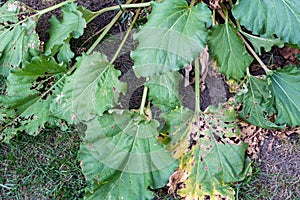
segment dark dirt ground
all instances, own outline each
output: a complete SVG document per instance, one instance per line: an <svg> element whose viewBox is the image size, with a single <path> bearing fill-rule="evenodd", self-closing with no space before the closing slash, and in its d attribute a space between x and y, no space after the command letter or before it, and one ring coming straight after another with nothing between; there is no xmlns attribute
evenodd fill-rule
<svg viewBox="0 0 300 200"><path fill-rule="evenodd" d="M300 199L300 161L299 132L290 135L267 132L260 132L256 131L250 135L253 148L260 149L255 151L257 153L254 162L253 176L246 182L240 184L239 194L238 199L272 199L276 200L295 199ZM100 16L90 23L85 31L85 35L78 40L72 42L73 49L78 54L87 49L97 37L91 37L109 23L114 16L116 12L109 12ZM294 49L284 48L286 49L273 48L272 52L264 53L261 57L265 63L271 64L275 67L282 67L288 64L292 63L296 65L300 64L294 55L296 54ZM128 80L128 76L132 78L130 70L133 63L129 56L129 52L118 57L114 64L116 68L122 71L123 80ZM143 80L134 79L133 82L138 83L139 87L135 86L134 90L130 92L130 96L126 95L122 98L129 100L129 108L138 108L141 99L143 88L142 84ZM117 1L107 0L78 0L78 4L95 11L108 6L115 5ZM48 22L49 17L54 14L60 17L60 13L55 11L45 15L40 19L37 27L37 31L42 41L47 41L48 37L47 32L50 26ZM21 0L33 9L42 9L52 5L64 1L62 0ZM207 86L201 94L201 108L204 109L214 101ZM111 29L111 34L118 34L126 30L126 25L119 22ZM260 69L254 61L251 68L251 73L256 74L261 74ZM192 108L195 101L188 96L183 101L187 106ZM228 92L228 87L224 80L225 100L233 95ZM10 147L3 145L0 153L9 154ZM167 190L163 189L157 192L158 195L156 199L164 199L160 197ZM81 139L75 136L77 142ZM174 196L169 196L169 199L174 199ZM224 79L221 75L218 79ZM190 90L194 90L191 86Z"/></svg>

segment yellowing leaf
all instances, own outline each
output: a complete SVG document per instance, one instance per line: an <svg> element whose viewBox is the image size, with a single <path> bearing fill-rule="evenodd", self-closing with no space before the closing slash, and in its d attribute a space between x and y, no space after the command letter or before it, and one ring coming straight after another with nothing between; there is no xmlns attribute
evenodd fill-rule
<svg viewBox="0 0 300 200"><path fill-rule="evenodd" d="M206 110L204 114L199 116L194 115L194 119L188 118L187 122L178 124L181 126L185 126L189 133L183 132L177 132L174 128L175 132L170 132L170 135L175 134L188 135L182 138L185 140L178 140L179 136L174 139L171 139L170 144L179 143L177 146L186 147L186 145L182 146L180 143L184 144L187 138L189 143L188 148L180 151L184 152L180 158L179 171L182 175L181 179L177 182L182 183L182 187L178 188L177 192L186 199L204 199L209 197L211 199L234 199L234 190L230 187L230 183L240 181L244 179L249 168L248 162L245 156L247 145L239 140L240 134L238 127L235 123L235 113L234 108L229 106L225 109L220 106L218 108L210 107Z"/></svg>
<svg viewBox="0 0 300 200"><path fill-rule="evenodd" d="M189 139L191 132L192 125L195 120L194 119L195 117L193 112L187 109L182 108L184 107L180 107L175 109L168 114L167 115L165 114L161 116L166 122L164 128L160 131L169 137L167 139L171 141L166 141L167 145L167 149L172 151L173 153L174 158L178 158L182 156L187 150L190 144L189 143Z"/></svg>

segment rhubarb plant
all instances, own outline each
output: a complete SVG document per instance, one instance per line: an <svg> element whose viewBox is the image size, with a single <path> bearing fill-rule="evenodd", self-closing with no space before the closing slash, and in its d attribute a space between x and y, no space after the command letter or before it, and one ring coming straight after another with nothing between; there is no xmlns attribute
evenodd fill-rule
<svg viewBox="0 0 300 200"><path fill-rule="evenodd" d="M68 0L43 10L34 10L19 2L9 1L0 8L0 73L5 81L6 89L0 97L0 140L8 143L16 134L38 135L44 127L58 127L62 129L83 122L87 128L79 152L79 158L87 183L84 199L152 199L154 189L168 185L170 193L174 192L186 199L234 199L234 191L230 185L243 180L251 169L246 154L247 144L242 141L242 134L238 125L241 120L257 126L269 129L283 129L287 126L300 126L300 71L297 66L287 66L281 69L272 70L262 62L257 54L270 51L273 46L283 47L288 44L300 48L300 1L293 0L262 1L258 0L216 1L219 6L208 5L203 2L179 0L168 0L131 4L130 0L123 4L106 8L93 12L76 4L74 0ZM121 72L115 68L113 64L130 33L142 7L151 7L151 13L134 37L139 46L130 53L134 63L133 69L136 76L146 78L140 109L136 110L120 106L120 93L126 94L126 83L119 79ZM200 84L201 68L212 67L203 61L204 49L208 46L209 54L227 80L234 81L241 86L234 99L216 107L210 106L204 111L200 111ZM106 55L94 50L115 23L128 8L137 8L136 13L126 34L114 56L109 60ZM100 14L113 10L120 10L91 47L81 55L76 56L70 45L70 40L75 40L84 34L85 27ZM195 110L187 109L183 103L179 91L183 68L193 63L195 86ZM39 39L35 30L39 17L55 9L62 9L61 21L54 16L50 19L49 39L44 45ZM250 73L249 66L255 58L266 73L260 76L255 76ZM153 108L158 109L161 114L157 117L152 114Z"/></svg>

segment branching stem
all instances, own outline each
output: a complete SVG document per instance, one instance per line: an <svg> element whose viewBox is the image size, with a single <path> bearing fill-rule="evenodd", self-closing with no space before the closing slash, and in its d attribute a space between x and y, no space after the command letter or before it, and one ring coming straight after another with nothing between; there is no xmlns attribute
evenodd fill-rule
<svg viewBox="0 0 300 200"><path fill-rule="evenodd" d="M107 26L105 29L93 44L87 51L87 53L86 51L87 55L91 54L96 47L102 40L109 31L118 20L122 14L122 13L120 10L117 14L111 21Z"/></svg>
<svg viewBox="0 0 300 200"><path fill-rule="evenodd" d="M36 16L40 16L47 13L57 9L65 5L66 4L71 3L77 1L75 0L67 0L65 1L60 3L52 6L48 8L38 11L35 12L38 12L34 15Z"/></svg>
<svg viewBox="0 0 300 200"><path fill-rule="evenodd" d="M116 15L106 27L105 29L93 44L88 50L86 53L88 54L88 55L92 53L95 48L102 40L108 32L113 26L115 24L122 14L122 11L119 11ZM132 2L132 0L129 0L125 3L128 4ZM119 5L118 4L117 8L120 9ZM108 11L110 10L106 10L105 12L107 11ZM93 19L89 20L89 23L91 20ZM101 12L101 13L105 13L103 12ZM99 15L98 13L97 17ZM98 11L99 12L102 10ZM131 5L133 5L132 3ZM113 7L115 7L114 5ZM110 6L109 8L111 8ZM104 9L106 9L105 7Z"/></svg>
<svg viewBox="0 0 300 200"><path fill-rule="evenodd" d="M95 12L93 12L94 16L88 21L88 23L98 16L104 13L105 12L116 10L132 8L137 8L146 7L150 6L150 2L143 3L129 4L133 1L127 1L129 2L125 2L127 3L122 5L117 5L109 7L107 7Z"/></svg>
<svg viewBox="0 0 300 200"><path fill-rule="evenodd" d="M139 8L136 12L134 18L131 23L123 39L116 52L111 60L111 63L113 63L116 59L124 45L132 30L135 23L138 18L141 8Z"/></svg>

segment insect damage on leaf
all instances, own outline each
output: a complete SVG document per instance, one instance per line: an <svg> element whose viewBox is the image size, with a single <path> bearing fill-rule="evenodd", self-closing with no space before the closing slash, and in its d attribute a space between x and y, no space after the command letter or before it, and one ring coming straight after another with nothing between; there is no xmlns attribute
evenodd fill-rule
<svg viewBox="0 0 300 200"><path fill-rule="evenodd" d="M64 66L60 66L55 62L54 58L40 57L34 57L30 63L26 63L24 69L12 70L8 77L6 96L1 96L0 101L4 106L6 112L15 112L15 118L8 122L2 131L4 131L10 135L14 132L20 131L24 131L32 135L37 135L46 123L55 123L60 120L53 118L49 110L50 104L55 98L56 92L59 92L59 88L55 87L56 84L66 72L66 68Z"/></svg>
<svg viewBox="0 0 300 200"><path fill-rule="evenodd" d="M37 21L37 19L33 17L29 17L24 19L19 19L20 13L24 13L31 12L22 4L18 2L8 2L0 8L0 39L1 43L0 48L0 73L5 77L7 77L11 69L19 67L24 67L26 62L29 62L33 56L37 56L40 52L40 43L39 38L35 30Z"/></svg>
<svg viewBox="0 0 300 200"><path fill-rule="evenodd" d="M185 141L176 139L181 137L178 135L188 135L189 145L182 153L178 160L180 160L179 169L171 176L172 180L169 181L170 191L174 191L177 189L178 194L188 199L203 199L207 197L215 198L219 197L228 198L233 198L234 194L234 190L230 187L229 183L240 181L244 179L249 168L248 164L245 160L245 152L248 146L240 140L241 134L239 129L235 121L236 114L232 105L226 105L222 108L221 104L219 107L210 107L205 111L203 115L193 117L193 121L187 118L185 131L179 132L173 129L178 136L171 138L178 143L177 146L182 146L179 144ZM179 188L173 188L179 185ZM171 139L171 144L173 144Z"/></svg>

